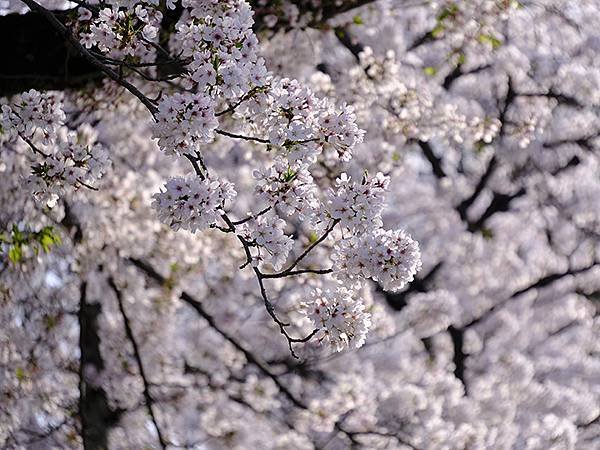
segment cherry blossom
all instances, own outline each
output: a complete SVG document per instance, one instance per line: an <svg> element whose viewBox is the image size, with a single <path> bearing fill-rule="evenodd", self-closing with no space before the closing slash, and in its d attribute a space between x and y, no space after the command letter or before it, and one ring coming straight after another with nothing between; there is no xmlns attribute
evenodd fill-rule
<svg viewBox="0 0 600 450"><path fill-rule="evenodd" d="M192 175L187 177L177 177L169 179L164 186L164 190L154 195L153 207L157 210L160 220L174 230L183 229L193 232L205 229L217 222L223 213L227 202L231 201L236 195L233 185L225 180L208 179L202 180Z"/></svg>
<svg viewBox="0 0 600 450"><path fill-rule="evenodd" d="M0 29L12 37L0 43L8 62L0 68L0 439L1 448L212 449L557 449L595 449L600 427L598 293L600 289L599 38L599 8L596 0L509 1L273 0L84 2L8 0L0 8Z"/></svg>

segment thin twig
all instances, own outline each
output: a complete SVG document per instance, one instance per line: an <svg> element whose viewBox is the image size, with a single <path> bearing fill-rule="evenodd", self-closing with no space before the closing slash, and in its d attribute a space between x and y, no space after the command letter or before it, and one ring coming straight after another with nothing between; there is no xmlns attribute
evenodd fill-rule
<svg viewBox="0 0 600 450"><path fill-rule="evenodd" d="M310 273L315 274L328 274L333 272L332 268L327 269L304 269L289 271L285 273L265 274L263 272L262 277L265 278L279 278L304 274Z"/></svg>
<svg viewBox="0 0 600 450"><path fill-rule="evenodd" d="M239 139L241 139L249 141L253 141L265 144L270 144L269 140L256 137L241 135L222 130L218 129L214 130L218 134L232 138Z"/></svg>
<svg viewBox="0 0 600 450"><path fill-rule="evenodd" d="M261 274L266 278L278 278L288 276L292 271L299 263L303 259L317 246L327 238L339 221L339 219L334 219L328 227L321 237L320 237L307 248L288 268L280 272L272 274Z"/></svg>
<svg viewBox="0 0 600 450"><path fill-rule="evenodd" d="M42 151L33 144L32 141L20 133L19 134L19 135L28 145L32 150L33 152L41 155L49 159L50 155Z"/></svg>

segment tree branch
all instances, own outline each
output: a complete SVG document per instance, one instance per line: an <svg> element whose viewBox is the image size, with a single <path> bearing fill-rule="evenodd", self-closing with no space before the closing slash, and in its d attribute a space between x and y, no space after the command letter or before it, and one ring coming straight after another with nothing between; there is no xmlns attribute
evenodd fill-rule
<svg viewBox="0 0 600 450"><path fill-rule="evenodd" d="M108 433L110 428L117 424L123 411L119 409L111 410L106 393L102 387L88 382L86 372L92 369L99 373L104 369L104 364L100 350L100 340L98 333L97 319L101 312L101 306L97 304L88 304L87 299L87 283L83 280L80 286L80 302L78 314L79 328L79 347L80 353L79 376L79 416L81 424L81 436L85 450L96 450L108 448Z"/></svg>
<svg viewBox="0 0 600 450"><path fill-rule="evenodd" d="M462 220L466 223L468 223L468 217L467 212L470 207L480 195L486 186L489 180L495 171L498 164L495 154L490 160L486 169L484 173L479 180L472 194L455 207L460 216Z"/></svg>
<svg viewBox="0 0 600 450"><path fill-rule="evenodd" d="M465 365L467 354L466 356L463 349L464 335L464 329L451 326L447 328L453 344L453 351L454 375L462 384L465 390L465 395L468 395L468 391L467 384L465 380Z"/></svg>
<svg viewBox="0 0 600 450"><path fill-rule="evenodd" d="M429 142L422 141L418 141L418 144L422 151L424 156L430 164L432 168L433 174L439 179L446 177L446 174L441 165L442 158L436 156Z"/></svg>
<svg viewBox="0 0 600 450"><path fill-rule="evenodd" d="M91 82L96 83L110 74L74 49L64 37L64 23L69 16L76 14L76 9L57 11L47 11L57 19L61 27L57 28L56 23L50 24L46 17L33 5L41 6L32 0L28 0L28 7L37 12L0 16L0 47L4 60L11 62L0 66L0 97L12 95L32 88L40 90L57 90L82 88ZM159 46L162 50L157 51L156 64L160 79L179 73L183 66L177 61L170 61L166 47L173 27L179 19L183 9L178 1L175 10L163 9L163 19L159 36ZM324 0L318 7L309 1L297 1L301 14L312 13L316 19L307 26L320 29L324 22L336 15L369 3L375 0L346 0L342 1ZM262 2L250 1L254 9L255 31L260 32L266 30L263 17L274 14L278 7L278 1ZM292 29L285 20L280 20L271 31ZM88 8L92 6L78 0L74 2Z"/></svg>
<svg viewBox="0 0 600 450"><path fill-rule="evenodd" d="M134 86L114 71L103 64L86 49L70 32L63 23L59 21L53 13L33 0L20 0L32 10L42 15L59 34L76 49L79 54L89 63L97 69L104 73L126 89L140 100L148 109L154 115L157 111L157 107L143 94Z"/></svg>
<svg viewBox="0 0 600 450"><path fill-rule="evenodd" d="M123 321L127 337L133 348L134 358L138 367L138 370L143 383L143 393L145 400L147 410L150 417L156 430L161 449L166 450L167 446L167 443L164 438L153 409L154 400L150 392L150 384L144 368L139 347L134 335L129 318L126 313L121 291L116 285L112 276L108 278L108 283L115 294Z"/></svg>
<svg viewBox="0 0 600 450"><path fill-rule="evenodd" d="M509 297L496 304L485 313L479 317L470 321L461 328L465 329L477 324L485 320L499 309L511 301L532 290L543 288L568 276L580 274L592 269L600 263L595 261L591 265L577 269L570 269L564 272L551 274L543 277L537 280L531 284L516 291Z"/></svg>
<svg viewBox="0 0 600 450"><path fill-rule="evenodd" d="M474 222L468 222L468 230L471 232L481 231L485 226L486 221L495 214L499 212L505 212L509 210L510 204L513 200L526 194L525 188L522 188L513 194L504 194L496 192L493 192L493 197L490 204L479 219Z"/></svg>
<svg viewBox="0 0 600 450"><path fill-rule="evenodd" d="M208 325L245 356L248 361L259 369L264 375L273 380L283 394L289 399L292 404L303 409L307 408L302 401L294 396L272 371L268 365L259 357L246 348L239 341L218 325L214 319L204 308L201 303L188 293L184 291L180 294L180 299L191 307L206 321ZM159 284L164 285L167 279L153 269L148 263L131 257L128 261Z"/></svg>

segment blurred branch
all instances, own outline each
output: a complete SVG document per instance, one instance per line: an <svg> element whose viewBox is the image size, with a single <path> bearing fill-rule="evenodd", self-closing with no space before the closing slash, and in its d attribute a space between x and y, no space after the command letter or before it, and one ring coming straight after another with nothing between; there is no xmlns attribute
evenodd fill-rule
<svg viewBox="0 0 600 450"><path fill-rule="evenodd" d="M253 365L265 376L271 379L279 389L282 394L296 407L304 410L308 410L308 406L299 398L290 391L273 371L270 366L257 355L249 350L234 337L217 324L213 317L204 308L201 302L185 291L181 292L180 299L187 304L193 309L207 322L208 326L222 337L245 356L248 362ZM161 285L165 284L166 278L159 274L154 268L144 261L133 258L129 258L129 262L154 281ZM339 421L334 426L337 431L343 433L352 441L354 441L352 434L344 429Z"/></svg>
<svg viewBox="0 0 600 450"><path fill-rule="evenodd" d="M150 383L145 371L139 346L133 332L129 318L126 313L121 291L116 285L113 278L109 276L108 283L115 294L123 321L125 329L126 335L132 346L133 350L134 358L138 367L139 374L143 383L143 393L147 410L157 433L158 438L160 445L163 450L167 449L167 443L164 438L160 428L155 414L153 408L154 400L150 392Z"/></svg>
<svg viewBox="0 0 600 450"><path fill-rule="evenodd" d="M106 393L102 387L90 382L86 373L91 370L99 374L104 368L104 364L100 350L100 341L97 320L101 312L101 304L90 304L87 300L87 284L84 280L80 286L80 303L78 315L79 325L79 347L80 353L79 376L79 416L81 423L81 435L84 449L98 450L108 448L108 434L110 429L118 423L123 410L114 410L110 407Z"/></svg>
<svg viewBox="0 0 600 450"><path fill-rule="evenodd" d="M436 178L440 179L446 177L446 174L442 167L442 158L436 156L429 142L419 141L418 144L422 151L424 156L430 164L433 172Z"/></svg>

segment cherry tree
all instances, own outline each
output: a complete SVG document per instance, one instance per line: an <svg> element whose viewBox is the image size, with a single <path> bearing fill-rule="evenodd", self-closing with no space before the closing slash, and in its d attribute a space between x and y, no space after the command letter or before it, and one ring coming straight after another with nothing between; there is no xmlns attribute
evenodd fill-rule
<svg viewBox="0 0 600 450"><path fill-rule="evenodd" d="M600 7L595 0L440 0L257 0L105 1L9 0L1 4L0 41L7 65L0 69L0 445L9 449L81 448L92 449L585 449L600 448L600 200Z"/></svg>

